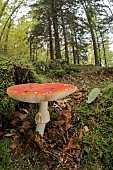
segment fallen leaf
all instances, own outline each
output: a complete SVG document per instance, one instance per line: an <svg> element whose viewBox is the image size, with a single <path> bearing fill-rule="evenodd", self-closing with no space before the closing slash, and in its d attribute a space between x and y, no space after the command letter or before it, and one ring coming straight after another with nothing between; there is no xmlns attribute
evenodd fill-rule
<svg viewBox="0 0 113 170"><path fill-rule="evenodd" d="M74 137L70 137L67 147L63 148L63 152L65 152L69 150L75 149L76 150L80 149L80 146L79 145L75 145L74 142Z"/></svg>
<svg viewBox="0 0 113 170"><path fill-rule="evenodd" d="M69 140L67 147L69 148L73 148L74 142L74 137L71 137Z"/></svg>
<svg viewBox="0 0 113 170"><path fill-rule="evenodd" d="M97 98L100 93L100 90L98 88L94 88L89 94L88 96L88 100L87 103L91 103L92 102Z"/></svg>
<svg viewBox="0 0 113 170"><path fill-rule="evenodd" d="M30 139L34 142L35 142L35 144L40 148L38 149L43 149L43 141L44 141L42 137L39 133L40 132L35 131L34 133L30 135Z"/></svg>
<svg viewBox="0 0 113 170"><path fill-rule="evenodd" d="M17 131L15 129L11 129L10 132L11 133L15 135L16 135Z"/></svg>
<svg viewBox="0 0 113 170"><path fill-rule="evenodd" d="M67 111L69 110L64 109L63 110L59 112L59 116L57 121L56 122L58 126L58 124L62 126L63 129L67 131L71 126L71 119L72 115L71 117L71 112Z"/></svg>
<svg viewBox="0 0 113 170"><path fill-rule="evenodd" d="M26 118L28 115L28 111L25 109L26 110L22 109L21 108L21 112L15 112L15 114L14 112L15 117L19 118L18 117L22 120L26 119ZM23 112L24 110L24 113L21 113Z"/></svg>
<svg viewBox="0 0 113 170"><path fill-rule="evenodd" d="M15 144L19 144L20 142L20 138L17 134L16 136L13 136L13 139Z"/></svg>
<svg viewBox="0 0 113 170"><path fill-rule="evenodd" d="M9 123L14 126L18 123L20 122L20 118L19 119L18 117L14 119Z"/></svg>
<svg viewBox="0 0 113 170"><path fill-rule="evenodd" d="M80 100L82 97L82 95L77 95L79 96L74 96L75 101L76 100Z"/></svg>
<svg viewBox="0 0 113 170"><path fill-rule="evenodd" d="M21 127L21 129L28 129L30 126L30 121L27 121L23 122L23 123Z"/></svg>
<svg viewBox="0 0 113 170"><path fill-rule="evenodd" d="M18 144L14 143L10 145L11 150L13 150L18 146L16 145Z"/></svg>
<svg viewBox="0 0 113 170"><path fill-rule="evenodd" d="M67 130L71 128L72 125L70 121L69 122L65 122L64 126L63 124L63 129L67 131Z"/></svg>
<svg viewBox="0 0 113 170"><path fill-rule="evenodd" d="M28 114L24 114L20 113L19 116L21 120L27 119L25 118L29 115Z"/></svg>
<svg viewBox="0 0 113 170"><path fill-rule="evenodd" d="M85 91L85 89L83 88L79 88L81 89L77 89L74 93L86 92Z"/></svg>
<svg viewBox="0 0 113 170"><path fill-rule="evenodd" d="M57 100L58 105L61 105L59 106L63 108L67 107L67 103L72 99L70 98L66 98L68 99Z"/></svg>
<svg viewBox="0 0 113 170"><path fill-rule="evenodd" d="M0 132L0 136L2 136L4 134L1 130Z"/></svg>
<svg viewBox="0 0 113 170"><path fill-rule="evenodd" d="M83 130L81 129L79 133L78 139L80 140L78 141L82 141L83 134Z"/></svg>
<svg viewBox="0 0 113 170"><path fill-rule="evenodd" d="M64 125L65 121L66 120L60 120L58 121L54 121L55 124L59 126L60 126Z"/></svg>
<svg viewBox="0 0 113 170"><path fill-rule="evenodd" d="M67 109L70 113L71 111L72 110L70 105L67 103L66 102Z"/></svg>
<svg viewBox="0 0 113 170"><path fill-rule="evenodd" d="M27 114L29 114L29 111L26 109L22 108L21 111Z"/></svg>
<svg viewBox="0 0 113 170"><path fill-rule="evenodd" d="M8 137L10 137L14 135L15 134L9 133L7 133L3 136Z"/></svg>

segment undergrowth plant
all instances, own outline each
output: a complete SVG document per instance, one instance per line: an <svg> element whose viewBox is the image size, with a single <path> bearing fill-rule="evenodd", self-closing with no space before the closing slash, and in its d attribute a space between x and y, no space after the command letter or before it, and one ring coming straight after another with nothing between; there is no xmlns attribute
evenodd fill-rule
<svg viewBox="0 0 113 170"><path fill-rule="evenodd" d="M0 170L4 170L8 169L12 161L11 159L9 145L11 144L11 140L6 138L2 139L4 140L0 140Z"/></svg>
<svg viewBox="0 0 113 170"><path fill-rule="evenodd" d="M38 77L35 71L35 69L31 62L28 59L20 57L14 56L13 57L0 55L0 121L2 120L2 116L5 115L10 116L15 110L15 106L17 103L17 102L13 100L8 96L6 92L7 88L11 86L16 84L29 83L35 82L36 83L42 83L42 82Z"/></svg>
<svg viewBox="0 0 113 170"><path fill-rule="evenodd" d="M86 168L89 170L113 170L113 164L112 166L113 158L113 84L110 84L104 88L102 92L102 96L99 96L93 103L89 104L84 103L82 107L79 109L79 113L80 119L83 125L87 125L88 126L90 130L89 132L85 132L83 138L83 158L81 166Z"/></svg>

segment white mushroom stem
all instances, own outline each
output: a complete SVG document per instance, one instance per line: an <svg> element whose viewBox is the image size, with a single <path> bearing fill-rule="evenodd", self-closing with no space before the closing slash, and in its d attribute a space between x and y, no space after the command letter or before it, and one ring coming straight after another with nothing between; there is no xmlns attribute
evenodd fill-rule
<svg viewBox="0 0 113 170"><path fill-rule="evenodd" d="M40 132L38 133L41 134L41 136L43 136L45 128L46 123L50 121L50 116L48 110L48 102L42 102L41 104L40 102L39 111L36 115L35 117L36 127L36 131Z"/></svg>

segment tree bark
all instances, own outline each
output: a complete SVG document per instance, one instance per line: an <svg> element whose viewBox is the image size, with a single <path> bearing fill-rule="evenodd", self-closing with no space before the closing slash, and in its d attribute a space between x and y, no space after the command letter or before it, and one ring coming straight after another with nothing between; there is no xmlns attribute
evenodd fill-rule
<svg viewBox="0 0 113 170"><path fill-rule="evenodd" d="M60 42L58 30L58 25L57 12L56 5L56 1L52 0L52 8L53 22L54 33L55 39L55 45L56 59L61 59L61 53L60 46Z"/></svg>
<svg viewBox="0 0 113 170"><path fill-rule="evenodd" d="M64 20L63 11L61 6L61 17L62 23L63 33L65 46L65 57L67 62L69 62L68 48L67 38L66 33Z"/></svg>
<svg viewBox="0 0 113 170"><path fill-rule="evenodd" d="M7 24L16 10L20 7L23 2L22 0L19 4L20 5L18 5L14 8L12 12L6 21L4 26L1 32L0 38L0 42L1 41L4 31L7 25Z"/></svg>
<svg viewBox="0 0 113 170"><path fill-rule="evenodd" d="M92 20L90 16L90 14L85 0L81 0L81 3L85 11L87 18L88 22L91 35L93 44L93 48L95 61L95 65L99 65L99 61L98 56L97 46L95 34L93 29Z"/></svg>
<svg viewBox="0 0 113 170"><path fill-rule="evenodd" d="M7 54L8 44L8 39L11 26L11 24L12 20L10 18L10 24L9 22L8 29L6 35L4 48L4 53Z"/></svg>
<svg viewBox="0 0 113 170"><path fill-rule="evenodd" d="M48 18L49 32L49 40L50 52L50 56L51 60L54 60L53 45L52 34L51 24L52 26L50 15L48 11Z"/></svg>

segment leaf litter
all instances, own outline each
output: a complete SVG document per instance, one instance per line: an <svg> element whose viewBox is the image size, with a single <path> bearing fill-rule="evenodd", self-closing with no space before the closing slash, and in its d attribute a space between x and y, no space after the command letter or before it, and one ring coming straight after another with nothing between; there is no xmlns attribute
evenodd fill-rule
<svg viewBox="0 0 113 170"><path fill-rule="evenodd" d="M90 79L86 78L88 80L84 81L81 79L77 79L78 85L81 84L83 85L83 88L78 88L78 89L75 93L70 96L72 97L53 102L53 106L49 106L49 108L52 117L52 111L56 114L47 125L43 139L35 130L28 118L29 116L29 112L28 110L23 108L22 107L20 111L14 113L12 118L9 123L10 129L5 129L0 131L0 138L9 137L13 138L13 142L10 147L12 152L13 157L16 158L20 156L22 154L24 154L31 150L31 148L33 149L32 158L32 162L36 163L35 162L37 158L41 166L43 166L44 170L54 169L56 170L60 168L62 163L66 168L71 170L72 169L77 170L82 160L82 156L83 152L82 147L82 142L84 133L90 133L90 129L87 125L81 124L80 126L80 118L74 113L77 107L77 106L81 104L81 102L87 102L88 96L89 91L90 93L90 89L88 85L89 80ZM101 80L105 80L103 75L102 74ZM74 78L68 81L72 84L70 81L74 81ZM92 74L86 73L89 74L91 79ZM97 81L96 77L95 79L95 83ZM74 128L75 126L75 130L73 130ZM44 161L44 166L43 164Z"/></svg>

